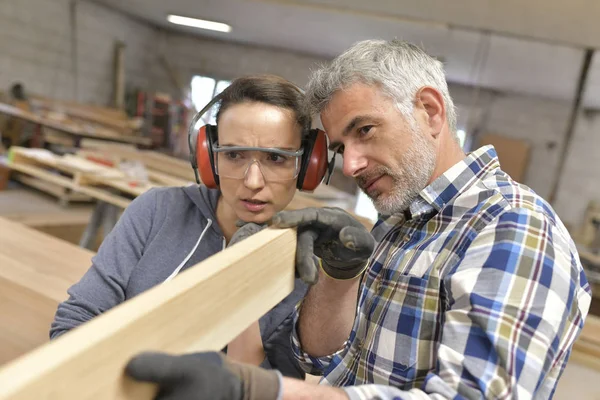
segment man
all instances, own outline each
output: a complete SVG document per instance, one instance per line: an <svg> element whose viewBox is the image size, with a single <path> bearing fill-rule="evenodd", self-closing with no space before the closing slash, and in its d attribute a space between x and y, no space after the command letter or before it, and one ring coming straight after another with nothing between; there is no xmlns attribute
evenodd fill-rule
<svg viewBox="0 0 600 400"><path fill-rule="evenodd" d="M446 84L442 64L411 44L398 41L361 41L311 77L306 98L313 112L319 113L334 150L343 154L343 172L354 178L383 216L371 233L378 243L368 263L371 241L365 230L342 210L316 209L283 212L274 218L273 226L299 228L297 269L302 277L314 267L313 253L320 258L319 276L299 308L292 346L306 371L325 374L320 387L231 363L214 353L174 357L161 354L140 355L129 364L128 372L137 379L159 382L161 398L305 399L550 398L585 319L592 296L571 237L550 206L530 189L512 180L500 167L494 148L488 145L466 156L457 142L455 109Z"/></svg>

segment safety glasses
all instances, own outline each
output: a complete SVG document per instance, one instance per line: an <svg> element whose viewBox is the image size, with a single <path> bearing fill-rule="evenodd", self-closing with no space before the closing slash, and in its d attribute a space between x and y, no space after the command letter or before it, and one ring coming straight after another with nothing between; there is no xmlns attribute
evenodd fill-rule
<svg viewBox="0 0 600 400"><path fill-rule="evenodd" d="M263 176L266 181L281 181L292 180L298 177L301 164L301 158L305 149L293 150L288 150L276 148L249 147L241 146L222 146L214 145L212 149L214 153L216 174L223 178L244 179L250 167L253 163L257 164Z"/></svg>

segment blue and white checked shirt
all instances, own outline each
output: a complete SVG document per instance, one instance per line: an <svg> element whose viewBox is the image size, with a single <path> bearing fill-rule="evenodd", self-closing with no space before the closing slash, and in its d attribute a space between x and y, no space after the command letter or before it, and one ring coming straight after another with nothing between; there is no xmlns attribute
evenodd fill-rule
<svg viewBox="0 0 600 400"><path fill-rule="evenodd" d="M529 188L514 181L501 169L493 146L486 146L470 154L423 190L410 208L411 218L391 217L379 221L373 230L378 245L361 282L356 318L350 336L342 350L328 357L314 358L303 352L295 331L292 342L296 354L306 372L325 375L322 384L344 387L351 399L467 399L550 398L567 361L571 348L583 325L591 299L591 291L583 271L576 248L564 226L550 206Z"/></svg>

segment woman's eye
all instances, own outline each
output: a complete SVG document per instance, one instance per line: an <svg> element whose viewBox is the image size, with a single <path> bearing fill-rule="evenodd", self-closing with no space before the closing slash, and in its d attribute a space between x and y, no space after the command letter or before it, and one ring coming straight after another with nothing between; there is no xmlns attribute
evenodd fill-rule
<svg viewBox="0 0 600 400"><path fill-rule="evenodd" d="M276 154L269 154L268 160L275 163L284 163L287 159L286 157Z"/></svg>
<svg viewBox="0 0 600 400"><path fill-rule="evenodd" d="M229 151L231 152L226 152L225 155L228 159L235 160L240 158L240 154L239 152Z"/></svg>

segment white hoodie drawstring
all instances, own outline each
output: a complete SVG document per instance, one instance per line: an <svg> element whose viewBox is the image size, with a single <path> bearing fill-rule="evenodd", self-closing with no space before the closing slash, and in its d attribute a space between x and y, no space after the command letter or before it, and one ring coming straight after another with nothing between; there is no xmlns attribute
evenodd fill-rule
<svg viewBox="0 0 600 400"><path fill-rule="evenodd" d="M203 238L203 237L212 224L212 220L211 219L207 219L207 224L206 226L199 237L195 245L191 251L179 265L171 274L170 276L165 279L163 283L165 283L169 281L175 277L189 260L195 252Z"/></svg>

